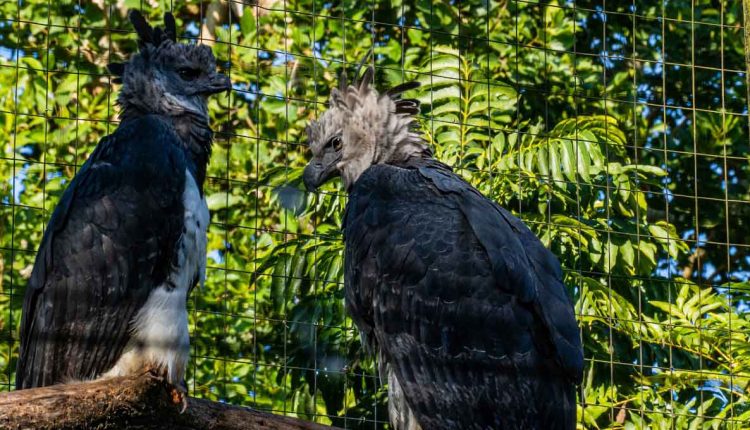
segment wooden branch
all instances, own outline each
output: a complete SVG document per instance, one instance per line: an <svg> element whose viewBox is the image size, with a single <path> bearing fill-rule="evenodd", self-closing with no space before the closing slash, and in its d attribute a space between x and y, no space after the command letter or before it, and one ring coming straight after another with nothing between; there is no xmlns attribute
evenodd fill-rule
<svg viewBox="0 0 750 430"><path fill-rule="evenodd" d="M200 399L190 398L185 413L179 414L179 407L172 402L165 384L143 373L139 376L125 377L0 393L0 429L41 429L52 430L75 429L136 429L140 430L161 429L194 430L202 429L221 430L270 429L277 430L313 430L332 429L325 426L288 417L279 416L242 407Z"/></svg>

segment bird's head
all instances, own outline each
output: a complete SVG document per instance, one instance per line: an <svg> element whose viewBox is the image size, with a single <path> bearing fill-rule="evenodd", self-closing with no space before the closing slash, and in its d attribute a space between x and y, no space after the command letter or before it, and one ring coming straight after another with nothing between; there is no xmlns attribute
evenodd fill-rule
<svg viewBox="0 0 750 430"><path fill-rule="evenodd" d="M139 51L125 63L110 63L107 68L116 76L115 81L124 84L117 101L125 112L178 116L186 114L208 119L207 106L207 97L212 94L231 89L231 83L228 77L217 72L215 58L210 48L204 45L177 43L175 18L169 12L164 15L164 27L152 28L138 10L129 10L129 19L138 33Z"/></svg>
<svg viewBox="0 0 750 430"><path fill-rule="evenodd" d="M414 157L428 157L432 154L418 132L418 126L414 116L419 112L419 101L412 99L401 99L401 93L419 86L418 82L406 82L380 94L373 86L374 68L368 67L359 80L348 85L345 71L341 74L339 86L331 91L328 109L315 121L311 121L307 128L308 141L313 157L305 168L303 179L308 190L314 190L333 177L341 176L347 191L367 168L375 164L404 164Z"/></svg>

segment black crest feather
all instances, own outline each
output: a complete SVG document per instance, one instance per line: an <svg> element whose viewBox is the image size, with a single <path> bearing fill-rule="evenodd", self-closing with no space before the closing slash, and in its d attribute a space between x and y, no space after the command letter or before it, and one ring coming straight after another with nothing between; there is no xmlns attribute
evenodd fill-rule
<svg viewBox="0 0 750 430"><path fill-rule="evenodd" d="M158 46L168 40L176 43L176 24L175 19L172 13L166 12L164 16L164 28L158 27L152 28L138 9L130 9L128 16L130 21L134 27L138 35L139 46L143 49L147 45Z"/></svg>
<svg viewBox="0 0 750 430"><path fill-rule="evenodd" d="M123 63L114 62L108 64L107 67L110 73L116 77L112 79L112 82L117 83L122 83L122 77L125 71L125 64Z"/></svg>
<svg viewBox="0 0 750 430"><path fill-rule="evenodd" d="M164 16L165 34L169 37L172 42L176 42L176 37L177 35L175 18L171 12L166 12Z"/></svg>
<svg viewBox="0 0 750 430"><path fill-rule="evenodd" d="M136 31L138 36L139 45L142 47L148 44L153 44L153 29L148 23L140 12L136 9L131 9L128 14L129 19Z"/></svg>
<svg viewBox="0 0 750 430"><path fill-rule="evenodd" d="M125 68L125 64L123 63L119 63L115 62L113 63L108 63L107 67L111 74L119 76L123 76Z"/></svg>
<svg viewBox="0 0 750 430"><path fill-rule="evenodd" d="M407 91L418 88L421 84L416 81L410 81L398 85L386 91L384 94L394 100L396 107L396 113L401 113L411 115L417 115L420 111L420 102L416 99L401 99L402 94Z"/></svg>
<svg viewBox="0 0 750 430"><path fill-rule="evenodd" d="M154 28L150 26L140 11L136 9L131 9L128 13L128 17L137 33L139 46L142 51L149 45L156 47L168 40L176 44L176 24L174 16L171 12L164 13L164 28L158 27ZM122 77L125 71L126 65L125 63L114 62L107 65L107 70L116 77L111 82L118 83L122 83ZM146 51L143 55L147 55Z"/></svg>
<svg viewBox="0 0 750 430"><path fill-rule="evenodd" d="M401 113L411 115L417 115L420 111L420 102L415 99L405 99L403 100L396 100L395 102L396 108L395 113Z"/></svg>
<svg viewBox="0 0 750 430"><path fill-rule="evenodd" d="M420 83L416 81L410 81L395 86L385 92L385 94L395 100L396 99L400 98L400 95L405 92L420 87Z"/></svg>

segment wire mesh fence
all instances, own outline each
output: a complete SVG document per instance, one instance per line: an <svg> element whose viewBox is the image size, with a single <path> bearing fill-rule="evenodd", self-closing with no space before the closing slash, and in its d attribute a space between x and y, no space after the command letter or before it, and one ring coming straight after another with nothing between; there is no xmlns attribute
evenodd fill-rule
<svg viewBox="0 0 750 430"><path fill-rule="evenodd" d="M579 424L586 428L745 428L750 420L750 318L748 311L750 268L748 93L741 2L726 0L599 0L414 2L392 1L156 1L3 1L0 6L0 136L4 142L0 171L0 388L12 390L23 292L48 218L67 185L100 139L117 127L117 90L104 66L136 51L135 37L125 15L128 8L139 8L155 22L169 9L176 14L181 40L210 44L234 84L234 92L210 101L215 139L205 192L211 212L207 283L190 296L191 363L188 380L191 395L259 408L349 428L386 428L386 390L343 307L341 216L347 199L336 182L316 194L304 193L299 176L307 159L304 126L322 110L339 71L352 67L373 47L378 83L391 85L415 78L424 85L414 93L422 102L422 130L437 155L485 194L520 216L560 258L585 341L586 374L579 392Z"/></svg>

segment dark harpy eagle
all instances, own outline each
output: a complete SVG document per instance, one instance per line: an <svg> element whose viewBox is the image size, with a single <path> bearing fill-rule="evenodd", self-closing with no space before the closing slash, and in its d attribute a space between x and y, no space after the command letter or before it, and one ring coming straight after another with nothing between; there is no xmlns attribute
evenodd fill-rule
<svg viewBox="0 0 750 430"><path fill-rule="evenodd" d="M303 173L307 188L313 190L332 177L340 174L349 196L343 227L345 238L345 294L347 308L368 346L377 352L381 376L389 381L389 416L396 429L574 429L576 416L575 385L582 379L583 351L572 305L566 293L558 260L519 219L488 199L435 158L417 131L414 115L420 111L418 101L399 97L404 91L418 87L416 82L405 83L381 94L372 85L374 70L369 67L359 82L348 86L344 74L339 87L332 90L329 109L309 125L307 132L313 157Z"/></svg>
<svg viewBox="0 0 750 430"><path fill-rule="evenodd" d="M175 19L167 12L164 28L152 28L135 9L128 15L138 33L140 49L126 64L113 63L108 67L123 85L117 101L121 107L121 122L114 133L103 138L65 191L47 226L25 295L21 328L21 345L16 377L17 390L72 381L130 374L150 370L173 385L182 385L189 353L189 345L186 297L194 285L205 277L206 229L210 218L202 190L213 137L207 111L207 96L231 89L229 78L217 72L214 57L209 47L176 43Z"/></svg>

